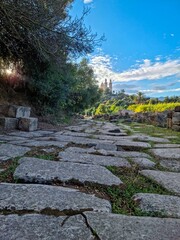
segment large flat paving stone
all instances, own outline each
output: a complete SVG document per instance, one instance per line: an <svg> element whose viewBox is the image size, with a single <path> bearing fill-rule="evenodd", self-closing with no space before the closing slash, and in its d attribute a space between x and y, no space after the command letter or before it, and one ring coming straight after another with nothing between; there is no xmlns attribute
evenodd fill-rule
<svg viewBox="0 0 180 240"><path fill-rule="evenodd" d="M0 144L0 161L5 161L11 158L13 158L17 157L22 156L29 151L30 151L30 148L27 147L17 146L10 144Z"/></svg>
<svg viewBox="0 0 180 240"><path fill-rule="evenodd" d="M39 213L51 211L56 211L56 215L57 214L67 213L72 214L79 211L80 212L88 211L109 212L111 211L111 204L106 200L98 198L93 195L82 193L77 190L68 188L54 186L50 186L37 184L12 184L0 183L0 211L7 211L10 213L21 211L34 211L34 213Z"/></svg>
<svg viewBox="0 0 180 240"><path fill-rule="evenodd" d="M167 160L162 160L160 161L160 165L166 168L171 171L178 172L180 172L180 161L178 160L169 160L165 159Z"/></svg>
<svg viewBox="0 0 180 240"><path fill-rule="evenodd" d="M160 213L167 217L169 217L180 218L180 197L175 196L163 195L155 194L143 193L139 193L133 196L133 200L137 203L140 209L147 212Z"/></svg>
<svg viewBox="0 0 180 240"><path fill-rule="evenodd" d="M60 157L60 161L69 162L74 162L78 163L89 164L105 166L112 166L125 167L130 168L131 166L127 160L122 158L107 156L94 155L90 154L82 153L66 152L60 152L58 156Z"/></svg>
<svg viewBox="0 0 180 240"><path fill-rule="evenodd" d="M180 144L156 144L152 147L155 148L180 148Z"/></svg>
<svg viewBox="0 0 180 240"><path fill-rule="evenodd" d="M97 154L96 153L106 156L114 156L122 158L130 157L131 158L151 158L151 156L143 152L131 151L112 151L100 150L96 150L92 147L93 148L84 148L74 147L70 147L65 149L66 152L85 153Z"/></svg>
<svg viewBox="0 0 180 240"><path fill-rule="evenodd" d="M128 216L116 214L110 214L102 213L94 214L89 212L86 215L88 223L95 232L96 232L100 239L107 240L180 240L180 219L163 218L147 217L142 217Z"/></svg>
<svg viewBox="0 0 180 240"><path fill-rule="evenodd" d="M64 142L54 141L45 141L29 140L27 141L21 141L17 142L18 146L19 145L30 147L48 147L53 146L57 147L62 148L66 147L68 143ZM13 142L14 143L15 145L15 142Z"/></svg>
<svg viewBox="0 0 180 240"><path fill-rule="evenodd" d="M31 132L15 131L10 133L8 133L8 135L13 136L27 138L33 138L37 137L48 136L54 133L53 131L48 131L41 130L37 131Z"/></svg>
<svg viewBox="0 0 180 240"><path fill-rule="evenodd" d="M44 215L34 214L28 214L20 216L16 215L9 215L5 216L0 214L0 239L3 240L77 240L94 240L94 236L90 230L86 225L84 217L81 215L72 216L66 220L66 216L62 216L58 217Z"/></svg>
<svg viewBox="0 0 180 240"><path fill-rule="evenodd" d="M180 195L180 173L168 172L159 171L151 170L144 170L140 171L140 174L151 179L155 181L159 184L163 186L164 188L177 194Z"/></svg>
<svg viewBox="0 0 180 240"><path fill-rule="evenodd" d="M180 160L180 148L157 148L149 150L155 155L155 157L163 159L175 159Z"/></svg>
<svg viewBox="0 0 180 240"><path fill-rule="evenodd" d="M152 161L146 158L131 158L131 161L135 164L139 166L139 168L144 169L150 169L154 167L155 167L156 164Z"/></svg>
<svg viewBox="0 0 180 240"><path fill-rule="evenodd" d="M114 144L116 144L118 149L119 149L119 147L124 149L127 150L138 150L151 148L151 145L149 143L141 142L125 141L118 141Z"/></svg>
<svg viewBox="0 0 180 240"><path fill-rule="evenodd" d="M90 138L80 137L70 136L62 135L60 134L59 136L59 133L56 133L52 136L54 136L55 140L62 142L67 142L77 144L79 144L87 146L96 146L97 144L102 143L102 141L97 139ZM105 142L108 143L112 144L114 141L109 140L107 141ZM42 138L41 140L43 140Z"/></svg>
<svg viewBox="0 0 180 240"><path fill-rule="evenodd" d="M165 138L154 137L143 135L135 135L132 137L136 137L137 140L141 141L145 141L146 142L151 141L157 143L169 143L169 140Z"/></svg>
<svg viewBox="0 0 180 240"><path fill-rule="evenodd" d="M87 183L91 183L105 185L110 186L114 185L118 185L118 186L123 184L121 180L115 176L103 166L84 164L64 162L59 162L44 160L33 158L23 158L20 160L20 164L15 171L14 176L15 179L23 180L24 182L45 183L61 182L64 183L72 182L84 184Z"/></svg>

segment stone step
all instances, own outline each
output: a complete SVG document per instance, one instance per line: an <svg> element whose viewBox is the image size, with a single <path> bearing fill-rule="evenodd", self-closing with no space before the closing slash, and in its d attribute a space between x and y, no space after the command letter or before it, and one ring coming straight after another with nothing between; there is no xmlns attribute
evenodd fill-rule
<svg viewBox="0 0 180 240"><path fill-rule="evenodd" d="M95 155L83 153L64 152L63 152L60 152L58 156L60 159L60 161L69 162L74 162L78 163L89 164L105 166L110 166L125 167L130 168L131 166L127 160L122 158L106 156Z"/></svg>
<svg viewBox="0 0 180 240"><path fill-rule="evenodd" d="M0 144L0 162L6 161L10 159L10 158L14 158L17 157L22 156L26 153L31 150L30 148L26 147L18 146L10 144Z"/></svg>
<svg viewBox="0 0 180 240"><path fill-rule="evenodd" d="M118 151L120 147L120 151L121 149L122 148L126 150L139 150L151 148L151 145L149 143L141 142L125 141L118 141L115 143L117 146Z"/></svg>
<svg viewBox="0 0 180 240"><path fill-rule="evenodd" d="M0 127L1 127L5 130L12 130L17 129L18 123L18 119L16 118L0 117Z"/></svg>
<svg viewBox="0 0 180 240"><path fill-rule="evenodd" d="M111 204L106 200L98 198L93 195L82 193L77 190L68 188L53 186L30 184L14 184L0 183L0 190L1 193L0 198L0 211L9 213L20 212L26 212L31 211L35 213L41 213L48 214L48 212L55 212L60 215L68 213L71 214L78 212L90 211L105 212L111 212Z"/></svg>
<svg viewBox="0 0 180 240"><path fill-rule="evenodd" d="M160 159L173 159L180 160L180 148L157 148L149 150L152 152L154 156Z"/></svg>
<svg viewBox="0 0 180 240"><path fill-rule="evenodd" d="M151 170L143 170L139 172L141 173L140 174L153 180L162 186L166 189L177 194L178 195L180 195L180 173L168 172L159 171Z"/></svg>
<svg viewBox="0 0 180 240"><path fill-rule="evenodd" d="M143 193L139 193L135 195L134 194L133 199L142 211L155 213L159 213L163 215L164 216L169 217L180 218L180 197L175 196L163 195L155 194Z"/></svg>
<svg viewBox="0 0 180 240"><path fill-rule="evenodd" d="M14 174L14 178L21 180L25 182L42 183L55 183L53 182L70 183L68 182L83 184L89 183L105 185L110 186L114 185L118 186L123 185L122 181L117 177L115 176L109 171L104 167L97 165L83 164L75 163L61 162L51 161L33 158L23 158L19 161L20 165L16 169Z"/></svg>

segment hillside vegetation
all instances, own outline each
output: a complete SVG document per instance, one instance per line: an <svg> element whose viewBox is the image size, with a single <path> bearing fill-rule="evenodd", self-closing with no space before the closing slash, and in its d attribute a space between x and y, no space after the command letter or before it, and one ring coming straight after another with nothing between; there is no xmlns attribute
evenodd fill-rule
<svg viewBox="0 0 180 240"><path fill-rule="evenodd" d="M131 105L126 109L136 112L162 112L168 110L173 110L176 106L180 106L180 101L179 103L177 102L172 102L170 103L166 103L150 104L137 104Z"/></svg>

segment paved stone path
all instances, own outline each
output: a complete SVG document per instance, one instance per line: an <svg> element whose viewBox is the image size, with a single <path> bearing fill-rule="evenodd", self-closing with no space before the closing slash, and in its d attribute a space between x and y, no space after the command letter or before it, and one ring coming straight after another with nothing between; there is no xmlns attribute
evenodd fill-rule
<svg viewBox="0 0 180 240"><path fill-rule="evenodd" d="M67 127L61 131L52 130L48 131L23 132L17 131L0 135L0 178L6 172L6 168L10 165L15 157L18 164L13 175L14 181L7 179L8 183L0 182L0 239L5 240L55 240L59 239L66 240L107 240L180 240L180 144L172 144L169 137L153 137L139 133L135 133L129 136L125 130L130 128L125 126L120 127L112 123L87 120L81 120L77 125ZM116 168L123 171L138 171L150 184L154 182L158 186L167 189L167 194L144 193L144 189L136 193L131 199L139 210L143 211L143 216L129 216L112 213L111 199L101 193L101 188L113 190L114 185L123 191L127 188L124 180L114 175L110 170ZM150 213L160 217L149 217ZM150 143L154 143L152 149Z"/></svg>

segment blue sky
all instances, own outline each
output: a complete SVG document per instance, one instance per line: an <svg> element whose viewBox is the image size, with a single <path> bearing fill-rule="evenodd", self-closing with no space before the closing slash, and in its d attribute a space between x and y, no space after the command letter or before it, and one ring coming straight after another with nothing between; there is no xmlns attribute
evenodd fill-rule
<svg viewBox="0 0 180 240"><path fill-rule="evenodd" d="M89 7L91 10L89 14L85 19L85 26L91 26L93 32L97 32L99 36L105 34L106 40L100 48L95 49L94 53L88 56L92 67L99 82L102 82L105 78L113 80L113 91L119 91L122 89L131 94L141 91L147 96L154 97L180 95L180 6L180 0L75 0L71 12L72 16L81 16L84 7Z"/></svg>

